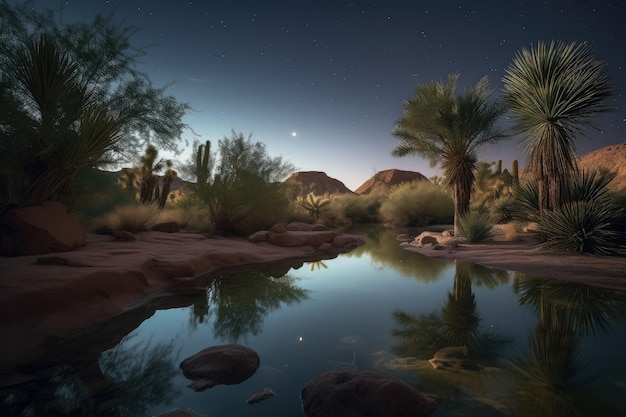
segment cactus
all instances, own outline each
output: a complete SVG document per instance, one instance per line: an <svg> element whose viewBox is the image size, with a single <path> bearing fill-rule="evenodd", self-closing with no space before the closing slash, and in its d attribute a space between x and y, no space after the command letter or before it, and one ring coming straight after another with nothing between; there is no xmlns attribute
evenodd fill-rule
<svg viewBox="0 0 626 417"><path fill-rule="evenodd" d="M501 174L502 172L502 160L498 160L496 166L496 174Z"/></svg>
<svg viewBox="0 0 626 417"><path fill-rule="evenodd" d="M199 145L196 154L196 163L195 172L197 180L196 184L197 192L201 199L207 198L209 191L209 185L208 181L211 173L210 159L210 153L211 143L208 139L203 145Z"/></svg>
<svg viewBox="0 0 626 417"><path fill-rule="evenodd" d="M518 163L517 159L514 159L512 162L512 182L515 186L519 184L519 174Z"/></svg>

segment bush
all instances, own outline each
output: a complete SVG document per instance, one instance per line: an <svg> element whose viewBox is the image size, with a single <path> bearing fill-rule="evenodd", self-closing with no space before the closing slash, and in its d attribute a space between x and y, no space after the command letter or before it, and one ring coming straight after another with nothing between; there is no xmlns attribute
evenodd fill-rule
<svg viewBox="0 0 626 417"><path fill-rule="evenodd" d="M452 200L449 193L441 187L430 182L424 181L416 181L402 184L394 188L390 194L388 199L384 200L380 208L380 213L383 218L394 225L415 226L424 226L432 224L449 224L453 222L454 218L454 208Z"/></svg>
<svg viewBox="0 0 626 417"><path fill-rule="evenodd" d="M469 243L479 243L493 236L493 223L486 211L474 211L466 214L466 215L459 218L458 227L459 235L466 238Z"/></svg>
<svg viewBox="0 0 626 417"><path fill-rule="evenodd" d="M616 242L619 236L613 229L612 221L617 219L619 212L610 201L577 201L566 203L552 211L548 211L545 216L539 223L539 230L546 240L540 247L548 249L605 255L624 253L623 247Z"/></svg>
<svg viewBox="0 0 626 417"><path fill-rule="evenodd" d="M511 195L503 195L491 201L488 205L489 214L493 222L497 224L503 224L508 223L514 219L515 213L515 198Z"/></svg>
<svg viewBox="0 0 626 417"><path fill-rule="evenodd" d="M112 230L122 230L134 233L137 232L148 231L157 221L157 216L159 212L158 206L154 204L143 205L139 204L127 204L114 209L113 211L94 220L91 226L91 230L97 233L108 232Z"/></svg>
<svg viewBox="0 0 626 417"><path fill-rule="evenodd" d="M372 223L379 223L381 219L379 214L379 210L383 196L376 195L341 194L333 197L329 205L321 214L320 221L329 226L337 225L348 226L353 224Z"/></svg>

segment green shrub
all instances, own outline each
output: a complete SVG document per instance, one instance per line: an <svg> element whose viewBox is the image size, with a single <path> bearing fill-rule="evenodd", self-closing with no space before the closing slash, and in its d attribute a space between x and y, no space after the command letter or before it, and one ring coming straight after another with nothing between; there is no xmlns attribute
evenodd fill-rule
<svg viewBox="0 0 626 417"><path fill-rule="evenodd" d="M459 217L458 228L459 235L466 238L469 243L479 243L493 236L493 223L486 211L473 211L460 218Z"/></svg>
<svg viewBox="0 0 626 417"><path fill-rule="evenodd" d="M513 196L509 194L503 195L493 200L488 204L488 208L489 214L493 222L497 224L503 224L511 222L514 218L515 210L515 200Z"/></svg>
<svg viewBox="0 0 626 417"><path fill-rule="evenodd" d="M97 233L106 232L113 230L122 230L135 233L149 230L157 221L157 214L160 212L158 206L154 204L128 204L116 208L111 212L95 219L91 226L91 230Z"/></svg>
<svg viewBox="0 0 626 417"><path fill-rule="evenodd" d="M404 183L393 189L388 198L383 201L380 208L380 214L386 221L395 225L418 226L424 226L432 224L448 224L453 222L454 214L454 208L450 193L441 187L430 182L424 181L415 181L417 182Z"/></svg>
<svg viewBox="0 0 626 417"><path fill-rule="evenodd" d="M322 213L320 221L329 226L339 225L344 226L348 226L354 224L373 223L377 223L381 222L379 210L383 196L376 195L340 194L333 197L330 204Z"/></svg>
<svg viewBox="0 0 626 417"><path fill-rule="evenodd" d="M545 217L539 221L539 232L544 235L545 241L540 246L547 249L570 251L603 255L609 255L625 252L617 243L618 234L613 229L612 221L616 220L620 211L608 200L598 200L596 201L577 201L566 203L552 211L547 211Z"/></svg>

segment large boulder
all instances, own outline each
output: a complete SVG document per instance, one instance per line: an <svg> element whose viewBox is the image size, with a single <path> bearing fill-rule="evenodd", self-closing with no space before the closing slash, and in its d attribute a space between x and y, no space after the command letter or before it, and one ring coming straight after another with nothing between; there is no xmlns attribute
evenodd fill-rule
<svg viewBox="0 0 626 417"><path fill-rule="evenodd" d="M75 248L86 245L86 234L85 230L76 219L69 215L67 207L62 203L54 201L48 201L36 206L12 209L6 212L0 223L0 250L2 255L13 256L30 255L69 251Z"/></svg>
<svg viewBox="0 0 626 417"><path fill-rule="evenodd" d="M186 378L194 380L188 386L197 391L201 391L219 384L230 385L239 384L254 374L259 367L260 359L257 353L253 350L244 346L236 344L225 345L209 347L183 360L180 366Z"/></svg>
<svg viewBox="0 0 626 417"><path fill-rule="evenodd" d="M394 377L384 373L368 371L335 371L325 373L317 376L307 383L301 394L304 411L308 417L423 417L428 416L436 410L439 402L438 398L432 395L420 393L417 389Z"/></svg>

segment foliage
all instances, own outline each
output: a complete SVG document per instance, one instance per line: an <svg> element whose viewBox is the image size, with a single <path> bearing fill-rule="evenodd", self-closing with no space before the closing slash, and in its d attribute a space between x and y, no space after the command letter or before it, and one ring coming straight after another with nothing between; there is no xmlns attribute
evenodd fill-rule
<svg viewBox="0 0 626 417"><path fill-rule="evenodd" d="M426 181L415 181L401 184L393 189L389 195L388 199L383 200L380 209L381 216L388 222L396 225L417 226L424 226L432 224L448 224L453 220L454 212L453 202L449 194L444 188Z"/></svg>
<svg viewBox="0 0 626 417"><path fill-rule="evenodd" d="M503 224L508 223L514 220L516 210L515 203L515 199L512 194L501 195L501 196L494 199L489 203L487 207L490 217L495 224Z"/></svg>
<svg viewBox="0 0 626 417"><path fill-rule="evenodd" d="M142 204L150 204L154 203L158 204L159 208L163 209L168 199L171 185L177 174L172 168L173 164L171 160L166 160L160 159L157 163L158 151L153 145L148 145L144 155L140 158L140 167L128 168L124 168L123 173L119 180L120 185L125 189L131 190L135 189L139 189L139 202ZM165 169L163 176L157 174Z"/></svg>
<svg viewBox="0 0 626 417"><path fill-rule="evenodd" d="M313 219L318 220L320 216L321 209L327 206L331 203L331 199L329 195L319 196L311 192L306 197L298 196L295 201L296 204L302 207L309 212Z"/></svg>
<svg viewBox="0 0 626 417"><path fill-rule="evenodd" d="M552 210L546 211L543 217L539 217L539 196L537 183L532 181L522 184L517 192L516 197L520 207L517 215L523 219L538 222L538 230L544 238L543 248L554 250L572 251L606 255L624 253L624 242L620 240L620 235L617 231L619 222L624 210L608 186L615 174L605 171L579 171L570 181L568 187L571 191L572 201L563 204Z"/></svg>
<svg viewBox="0 0 626 417"><path fill-rule="evenodd" d="M158 206L154 204L147 205L134 203L117 207L113 211L95 219L92 223L90 228L95 232L100 233L105 233L114 230L121 230L133 233L147 231L157 222L159 210Z"/></svg>
<svg viewBox="0 0 626 417"><path fill-rule="evenodd" d="M379 208L384 197L379 195L371 194L362 195L345 193L347 194L334 195L327 210L324 211L321 217L321 222L329 226L338 225L348 225L366 223L376 223L380 222Z"/></svg>
<svg viewBox="0 0 626 417"><path fill-rule="evenodd" d="M115 22L114 15L103 16L99 14L88 20L72 23L63 23L62 10L48 10L38 11L30 1L12 5L7 0L0 0L0 25L2 32L0 39L0 72L8 95L19 96L17 76L12 70L12 58L22 49L22 45L32 39L43 35L57 45L74 65L80 79L92 90L94 99L118 121L122 135L102 160L107 161L131 160L139 156L146 145L150 143L163 150L178 151L177 143L186 127L182 119L191 106L179 102L172 96L166 94L166 88L154 87L148 76L137 69L138 60L147 53L146 48L132 46L131 39L138 29Z"/></svg>
<svg viewBox="0 0 626 417"><path fill-rule="evenodd" d="M515 132L523 134L522 142L527 152L527 170L538 184L540 216L544 216L548 210L555 209L571 199L570 190L570 178L576 169L576 138L587 127L595 127L593 117L610 109L606 100L612 93L608 72L603 63L594 59L589 46L584 43L540 42L535 46L518 52L513 62L507 69L504 77L505 105L511 111Z"/></svg>
<svg viewBox="0 0 626 417"><path fill-rule="evenodd" d="M79 65L57 47L51 39L43 37L35 41L29 41L17 50L0 73L10 75L9 79L0 81L0 167L2 174L0 197L0 209L10 205L25 206L36 205L46 200L59 200L69 205L72 201L72 188L74 177L82 168L92 165L114 146L121 136L119 120L109 114L97 101L97 94L82 78Z"/></svg>
<svg viewBox="0 0 626 417"><path fill-rule="evenodd" d="M230 137L225 137L219 141L217 154L211 154L209 141L203 145L196 145L193 159L188 162L186 170L194 172L197 180L195 190L197 197L207 206L212 223L216 232L224 234L247 234L269 226L285 218L290 201L286 188L279 182L293 171L293 166L279 157L271 157L267 154L265 146L262 142L252 142L250 134L246 140L242 133L237 133L233 130Z"/></svg>
<svg viewBox="0 0 626 417"><path fill-rule="evenodd" d="M486 211L470 211L460 218L458 226L459 231L458 235L466 238L469 243L479 243L493 236L493 223Z"/></svg>
<svg viewBox="0 0 626 417"><path fill-rule="evenodd" d="M411 154L417 154L428 158L433 166L439 162L444 172L446 184L451 189L455 213L455 222L469 210L470 197L477 160L477 151L480 146L498 141L504 137L504 133L494 127L503 110L500 105L489 101L491 93L488 84L488 80L485 76L474 86L467 89L463 94L455 95L459 74L449 75L447 82L433 82L421 85L411 98L403 103L404 114L396 123L393 133L400 141L392 153L395 157Z"/></svg>

